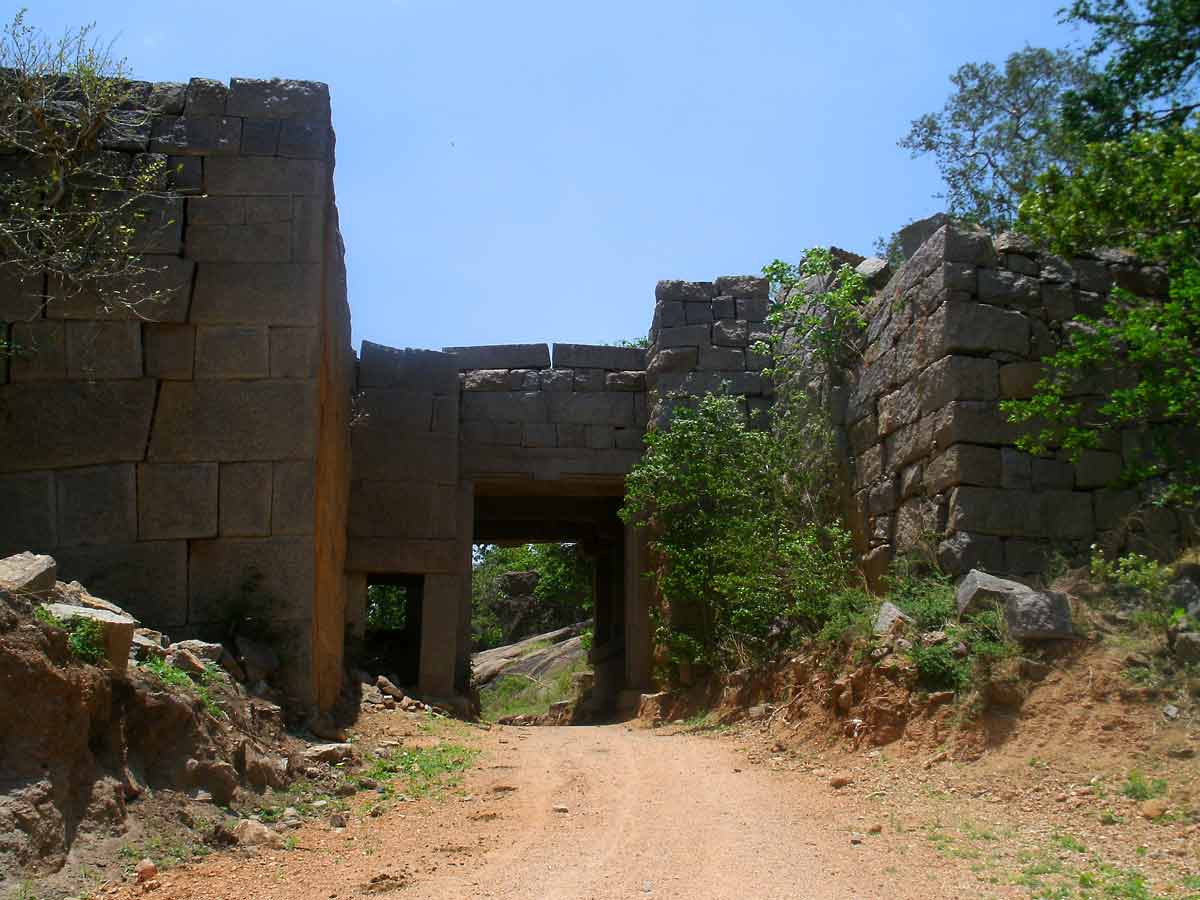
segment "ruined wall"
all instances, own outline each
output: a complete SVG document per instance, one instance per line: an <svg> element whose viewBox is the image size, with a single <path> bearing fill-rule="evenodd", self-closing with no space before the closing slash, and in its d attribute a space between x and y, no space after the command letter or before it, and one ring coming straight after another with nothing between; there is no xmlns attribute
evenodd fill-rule
<svg viewBox="0 0 1200 900"><path fill-rule="evenodd" d="M125 126L105 139L113 166L138 166L148 155L167 158L176 195L153 210L160 228L146 249L164 284L176 290L161 306L106 310L86 295L64 297L45 283L0 287L0 327L21 350L0 372L0 554L29 548L56 556L62 578L77 579L172 635L216 633L233 612L248 575L260 574L295 695L307 700L317 693L310 669L314 592L342 583L337 547L317 563L316 465L320 452L330 473L337 467L337 381L345 382L348 339L340 249L332 206L333 140L327 87L316 83L234 79L229 85L196 78L188 84L139 84L137 94L146 111L125 114ZM341 532L336 491L322 503L322 534Z"/></svg>
<svg viewBox="0 0 1200 900"><path fill-rule="evenodd" d="M1112 436L1101 449L1085 452L1077 465L1058 452L1035 458L1014 448L1022 426L1010 424L998 407L1003 398L1028 398L1042 373L1041 360L1056 350L1076 313L1099 314L1114 283L1147 295L1162 295L1167 287L1164 273L1114 253L1103 259L1062 259L1037 252L1032 244L1009 234L996 238L961 226L945 225L926 241L871 302L863 360L835 393L835 420L845 428L853 479L852 525L862 541L867 572L876 579L895 555L932 541L943 567L954 573L975 567L1027 576L1042 571L1051 552L1081 561L1093 541L1139 541L1162 548L1176 543L1181 526L1170 511L1157 510L1133 523L1125 520L1140 500L1138 492L1116 486L1124 464L1135 462L1145 436L1136 432ZM1080 399L1093 402L1108 385L1093 382L1080 385ZM1132 536L1115 532L1128 526Z"/></svg>

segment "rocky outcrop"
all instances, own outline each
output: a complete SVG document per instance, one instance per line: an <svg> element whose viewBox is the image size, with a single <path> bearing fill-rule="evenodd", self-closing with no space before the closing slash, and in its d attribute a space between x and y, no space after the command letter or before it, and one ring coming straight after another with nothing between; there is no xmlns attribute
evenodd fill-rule
<svg viewBox="0 0 1200 900"><path fill-rule="evenodd" d="M585 626L582 623L531 637L518 643L474 654L472 660L474 686L482 690L502 675L523 675L542 680L587 657L580 638Z"/></svg>

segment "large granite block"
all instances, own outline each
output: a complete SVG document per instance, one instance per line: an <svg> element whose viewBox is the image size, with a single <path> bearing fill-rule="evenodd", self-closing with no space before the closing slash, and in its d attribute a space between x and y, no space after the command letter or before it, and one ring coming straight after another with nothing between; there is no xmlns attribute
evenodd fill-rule
<svg viewBox="0 0 1200 900"><path fill-rule="evenodd" d="M183 323L187 317L195 265L193 261L166 255L144 258L145 272L113 280L101 295L93 285L65 284L58 280L52 281L46 315L49 319L126 320L172 323Z"/></svg>
<svg viewBox="0 0 1200 900"><path fill-rule="evenodd" d="M195 294L189 319L195 324L258 324L298 326L316 326L320 325L321 267L317 265L284 263L205 263L199 267L196 278Z"/></svg>
<svg viewBox="0 0 1200 900"><path fill-rule="evenodd" d="M49 471L0 477L0 509L5 511L0 517L0 557L26 550L45 554L57 546L57 521L54 476Z"/></svg>
<svg viewBox="0 0 1200 900"><path fill-rule="evenodd" d="M67 377L67 350L65 325L61 322L38 320L34 321L13 323L10 330L11 350L9 377L13 383L40 381L61 381Z"/></svg>
<svg viewBox="0 0 1200 900"><path fill-rule="evenodd" d="M186 540L145 542L98 546L63 547L54 552L59 569L59 579L68 581L76 580L85 585L92 594L115 603L149 627L166 630L184 625L187 621L188 550Z"/></svg>
<svg viewBox="0 0 1200 900"><path fill-rule="evenodd" d="M315 464L311 461L285 461L273 463L273 494L271 520L271 531L273 535L310 535L314 533Z"/></svg>
<svg viewBox="0 0 1200 900"><path fill-rule="evenodd" d="M445 347L442 352L453 355L458 370L477 369L522 368L536 369L549 368L551 364L549 344L512 344L507 345Z"/></svg>
<svg viewBox="0 0 1200 900"><path fill-rule="evenodd" d="M353 431L374 434L382 432L395 433L418 433L430 431L433 414L434 394L419 389L407 390L400 388L368 388L361 392L357 400L362 419L353 426Z"/></svg>
<svg viewBox="0 0 1200 900"><path fill-rule="evenodd" d="M461 421L484 421L534 423L551 421L548 404L549 400L555 398L572 398L578 396L606 398L607 394L591 395L576 395L572 393L547 393L534 392L485 393L481 392L464 393L461 398Z"/></svg>
<svg viewBox="0 0 1200 900"><path fill-rule="evenodd" d="M219 623L225 621L242 607L252 584L254 595L267 604L267 609L255 612L277 621L305 619L310 616L314 587L314 555L312 537L288 537L263 538L221 538L216 540L191 542L188 568L189 624Z"/></svg>
<svg viewBox="0 0 1200 900"><path fill-rule="evenodd" d="M346 568L348 572L379 573L406 573L457 572L462 564L458 542L453 540L416 540L408 539L351 537L348 542Z"/></svg>
<svg viewBox="0 0 1200 900"><path fill-rule="evenodd" d="M977 354L1004 352L1024 357L1030 353L1030 321L1020 312L984 304L969 302L946 302L937 308L927 322L930 349L935 359L954 353Z"/></svg>
<svg viewBox="0 0 1200 900"><path fill-rule="evenodd" d="M635 419L633 394L625 392L603 392L599 393L565 393L544 395L545 407L550 422L566 424L605 425L635 425Z"/></svg>
<svg viewBox="0 0 1200 900"><path fill-rule="evenodd" d="M356 428L351 433L353 478L358 479L388 480L401 479L446 484L456 483L458 473L458 435L451 435L385 430L373 431ZM520 424L495 425L488 423L478 423L488 430L484 432L464 430L463 442L478 438L480 443L520 443ZM505 434L501 429L516 429L512 434Z"/></svg>
<svg viewBox="0 0 1200 900"><path fill-rule="evenodd" d="M162 116L154 118L150 140L150 152L180 156L232 156L238 154L242 141L242 119L217 115L188 115L184 116Z"/></svg>
<svg viewBox="0 0 1200 900"><path fill-rule="evenodd" d="M553 345L554 367L561 368L581 367L614 370L643 370L646 364L646 352L644 348L557 343Z"/></svg>
<svg viewBox="0 0 1200 900"><path fill-rule="evenodd" d="M314 328L271 327L269 332L270 374L272 378L310 378L316 376L319 360L319 332Z"/></svg>
<svg viewBox="0 0 1200 900"><path fill-rule="evenodd" d="M270 119L302 118L307 119L328 119L330 108L328 85L319 82L282 79L255 79L235 78L230 81L229 95L225 107L227 114L232 115Z"/></svg>
<svg viewBox="0 0 1200 900"><path fill-rule="evenodd" d="M206 161L206 181L208 193L213 196L230 195L281 195L286 194L323 195L328 188L329 174L328 166L324 161L301 159L288 159L276 157L212 157Z"/></svg>
<svg viewBox="0 0 1200 900"><path fill-rule="evenodd" d="M266 325L252 326L200 326L196 332L195 379L205 379L266 378L269 373L269 334Z"/></svg>
<svg viewBox="0 0 1200 900"><path fill-rule="evenodd" d="M922 410L927 412L936 410L955 400L996 400L999 395L998 381L999 363L987 358L963 356L947 356L940 359L921 372L917 381Z"/></svg>
<svg viewBox="0 0 1200 900"><path fill-rule="evenodd" d="M289 221L272 223L237 225L204 225L188 226L185 253L197 262L286 263L292 259L292 225Z"/></svg>
<svg viewBox="0 0 1200 900"><path fill-rule="evenodd" d="M352 483L348 532L351 537L388 537L410 539L454 539L456 535L456 504L457 486L410 482L357 480Z"/></svg>
<svg viewBox="0 0 1200 900"><path fill-rule="evenodd" d="M1001 451L996 448L956 443L934 458L926 467L924 480L927 493L931 495L939 493L950 487L964 484L998 488L1001 484Z"/></svg>
<svg viewBox="0 0 1200 900"><path fill-rule="evenodd" d="M104 322L66 321L66 331L68 376L73 379L127 379L140 378L143 373L143 355L141 341L142 327L137 321L110 321Z"/></svg>
<svg viewBox="0 0 1200 900"><path fill-rule="evenodd" d="M137 537L137 490L133 465L124 464L65 470L56 473L57 529L60 544L64 546L88 544L116 544L134 542Z"/></svg>
<svg viewBox="0 0 1200 900"><path fill-rule="evenodd" d="M218 466L214 463L196 464L143 464L138 467L138 537L142 540L155 540L215 537L218 531Z"/></svg>
<svg viewBox="0 0 1200 900"><path fill-rule="evenodd" d="M68 382L0 386L0 471L12 472L126 461L142 461L155 400L155 383L152 378L130 381Z"/></svg>
<svg viewBox="0 0 1200 900"><path fill-rule="evenodd" d="M271 462L235 462L219 464L219 529L222 537L268 536L271 531L272 497L273 493L273 468Z"/></svg>
<svg viewBox="0 0 1200 900"><path fill-rule="evenodd" d="M195 327L188 325L144 324L142 338L145 357L146 376L168 380L189 380L193 377L195 349Z"/></svg>
<svg viewBox="0 0 1200 900"><path fill-rule="evenodd" d="M384 387L397 387L412 391L430 391L434 393L457 393L459 364L454 358L445 353L434 351L393 348L363 340L358 375L359 388Z"/></svg>
<svg viewBox="0 0 1200 900"><path fill-rule="evenodd" d="M243 461L309 458L314 454L317 398L315 385L310 382L263 380L238 382L167 382L162 385L149 451L149 459L156 462Z"/></svg>

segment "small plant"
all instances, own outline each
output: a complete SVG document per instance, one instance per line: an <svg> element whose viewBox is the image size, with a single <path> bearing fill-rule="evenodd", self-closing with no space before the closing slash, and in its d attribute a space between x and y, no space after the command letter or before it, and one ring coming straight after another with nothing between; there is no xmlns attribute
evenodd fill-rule
<svg viewBox="0 0 1200 900"><path fill-rule="evenodd" d="M376 761L364 775L381 783L399 777L405 781L407 794L411 797L438 795L444 788L457 786L461 775L470 765L478 754L477 750L444 741L435 746L399 749Z"/></svg>
<svg viewBox="0 0 1200 900"><path fill-rule="evenodd" d="M1168 790L1168 783L1163 779L1148 779L1139 769L1130 771L1122 791L1125 796L1138 801L1145 801L1163 795Z"/></svg>
<svg viewBox="0 0 1200 900"><path fill-rule="evenodd" d="M80 616L75 616L64 619L57 616L44 606L38 606L34 612L35 619L46 626L63 630L68 633L67 644L68 648L74 657L85 663L95 665L106 657L103 626L98 621Z"/></svg>
<svg viewBox="0 0 1200 900"><path fill-rule="evenodd" d="M212 696L209 688L215 676L215 672L209 665L197 680L181 669L171 665L163 659L152 657L139 664L142 669L154 675L164 683L191 693L199 699L205 710L215 717L222 719L225 715Z"/></svg>

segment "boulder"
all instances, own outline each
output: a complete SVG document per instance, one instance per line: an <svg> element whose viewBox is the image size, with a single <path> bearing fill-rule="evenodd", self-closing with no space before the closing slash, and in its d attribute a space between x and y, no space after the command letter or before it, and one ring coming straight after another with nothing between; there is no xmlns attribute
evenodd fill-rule
<svg viewBox="0 0 1200 900"><path fill-rule="evenodd" d="M286 845L283 837L273 830L260 822L250 819L243 819L232 829L232 834L237 844L244 846L266 846L276 849L281 849Z"/></svg>
<svg viewBox="0 0 1200 900"><path fill-rule="evenodd" d="M79 619L94 621L100 624L105 657L114 672L120 674L126 671L137 621L128 616L99 609L91 609L58 603L47 604L46 609L55 617L66 622Z"/></svg>
<svg viewBox="0 0 1200 900"><path fill-rule="evenodd" d="M133 634L131 650L134 658L138 661L145 661L151 659L163 659L166 652L160 642L141 633L141 628Z"/></svg>
<svg viewBox="0 0 1200 900"><path fill-rule="evenodd" d="M890 633L900 623L911 624L914 620L895 605L888 601L884 601L879 610L874 623L874 633L878 635Z"/></svg>
<svg viewBox="0 0 1200 900"><path fill-rule="evenodd" d="M173 645L168 649L166 660L169 665L181 670L191 676L203 676L207 670L204 660L188 649Z"/></svg>
<svg viewBox="0 0 1200 900"><path fill-rule="evenodd" d="M387 677L381 675L377 677L376 686L379 692L396 700L403 700L406 696L405 692L390 681Z"/></svg>
<svg viewBox="0 0 1200 900"><path fill-rule="evenodd" d="M1069 639L1075 637L1069 602L1064 594L1051 591L1038 591L1018 582L1001 578L972 569L959 585L956 597L960 616L967 616L993 608L1002 609L1010 636L1018 640Z"/></svg>
<svg viewBox="0 0 1200 900"><path fill-rule="evenodd" d="M239 662L245 671L245 678L247 682L255 683L266 680L279 669L280 663L277 655L269 646L240 635L234 639Z"/></svg>
<svg viewBox="0 0 1200 900"><path fill-rule="evenodd" d="M521 572L507 572L499 576L497 580L497 586L503 593L509 596L527 596L532 595L539 581L539 574L535 571L525 571Z"/></svg>
<svg viewBox="0 0 1200 900"><path fill-rule="evenodd" d="M122 608L106 600L92 595L76 580L66 584L59 582L56 587L56 593L59 601L66 604L85 608L105 610L123 616L129 616L128 612Z"/></svg>
<svg viewBox="0 0 1200 900"><path fill-rule="evenodd" d="M172 644L167 648L169 654L181 648L188 651L201 659L218 665L224 652L223 645L216 643L211 643L198 640L184 640Z"/></svg>
<svg viewBox="0 0 1200 900"><path fill-rule="evenodd" d="M51 556L37 555L27 551L0 560L0 590L41 599L47 597L54 590L57 580L57 564Z"/></svg>
<svg viewBox="0 0 1200 900"><path fill-rule="evenodd" d="M217 760L203 760L189 759L184 765L194 787L202 789L210 793L214 802L221 806L228 806L233 799L238 783L238 775L236 769L229 763Z"/></svg>
<svg viewBox="0 0 1200 900"><path fill-rule="evenodd" d="M868 288L874 290L884 286L887 282L891 275L891 269L888 261L878 257L869 257L857 265L855 270L864 280Z"/></svg>
<svg viewBox="0 0 1200 900"><path fill-rule="evenodd" d="M321 763L335 764L349 760L353 757L353 747L348 743L331 743L310 746L301 752L301 756L304 762L309 765L315 765Z"/></svg>

